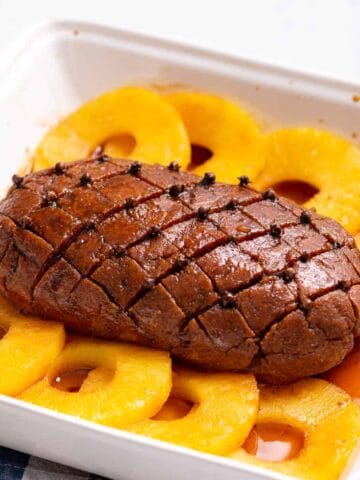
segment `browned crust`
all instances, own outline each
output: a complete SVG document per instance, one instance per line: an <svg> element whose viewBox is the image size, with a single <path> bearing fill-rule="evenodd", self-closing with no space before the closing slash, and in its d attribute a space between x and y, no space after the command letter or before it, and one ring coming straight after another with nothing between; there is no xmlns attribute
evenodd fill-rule
<svg viewBox="0 0 360 480"><path fill-rule="evenodd" d="M130 162L123 160L87 160L26 176L20 185L12 187L0 206L0 291L22 310L64 322L70 329L108 339L131 341L169 350L176 357L206 368L253 371L266 381L279 382L322 372L340 362L352 347L354 336L360 332L360 256L351 237L335 222L313 213L301 216L302 210L284 199L275 199L246 187L201 181L194 175L157 166L143 165L137 173L129 173Z"/></svg>

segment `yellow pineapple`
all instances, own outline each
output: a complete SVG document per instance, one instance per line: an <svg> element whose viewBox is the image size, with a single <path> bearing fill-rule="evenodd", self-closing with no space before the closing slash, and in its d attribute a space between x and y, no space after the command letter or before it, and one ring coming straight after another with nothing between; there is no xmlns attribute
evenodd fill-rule
<svg viewBox="0 0 360 480"><path fill-rule="evenodd" d="M179 418L179 408L172 408L164 416L164 412L153 419L144 421L126 428L129 431L198 450L215 454L224 454L228 453L245 440L253 425L257 415L258 399L258 392L255 379L252 375L242 374L204 373L181 368L174 375L172 394L174 398L192 402L194 406L186 415Z"/></svg>
<svg viewBox="0 0 360 480"><path fill-rule="evenodd" d="M52 167L57 162L66 162L87 157L99 146L105 145L105 151L114 155L122 156L131 150L131 158L150 163L158 163L166 165L173 161L177 161L181 165L185 165L189 162L190 152L189 142L181 119L175 110L157 94L144 88L128 87L110 91L85 104L62 121L43 138L34 155L34 170ZM130 145L135 142L132 149Z"/></svg>
<svg viewBox="0 0 360 480"><path fill-rule="evenodd" d="M304 440L303 447L296 457L283 461L268 461L262 460L248 453L243 449L239 449L230 455L231 458L240 460L277 471L298 478L310 480L335 480L339 478L357 444L360 434L360 409L344 391L323 380L309 378L290 385L277 387L263 386L260 392L260 404L257 425L272 424L288 425L304 433Z"/></svg>
<svg viewBox="0 0 360 480"><path fill-rule="evenodd" d="M223 98L203 93L189 92L181 92L163 96L180 113L186 128L191 144L207 148L213 154L208 160L198 166L192 165L194 172L201 175L209 171L216 173L217 180L230 183L237 183L237 177L241 175L247 175L253 178L260 172L263 166L263 160L259 150L259 143L260 135L258 126L250 114L235 104Z"/></svg>
<svg viewBox="0 0 360 480"><path fill-rule="evenodd" d="M172 420L183 417L188 414L191 409L194 405L192 402L178 398L175 398L170 396L162 407L160 411L155 414L152 418L158 420ZM98 367L95 369L91 370L81 382L78 382L75 375L74 381L78 385L81 392L91 392L105 387L108 382L112 379L113 373L108 369L104 367Z"/></svg>
<svg viewBox="0 0 360 480"><path fill-rule="evenodd" d="M355 399L360 403L360 345L358 344L352 352L344 359L342 363L325 373L325 377L329 382L333 383L346 391Z"/></svg>
<svg viewBox="0 0 360 480"><path fill-rule="evenodd" d="M62 350L65 342L65 334L63 325L58 323L39 320L33 317L28 317L20 313L8 302L0 296L0 327L4 334L0 338L0 393L15 396L36 382L44 376L49 366Z"/></svg>
<svg viewBox="0 0 360 480"><path fill-rule="evenodd" d="M171 388L171 360L166 352L122 344L101 341L84 337L75 339L69 342L61 354L52 365L44 379L40 381L21 394L18 398L44 407L111 426L120 427L140 421L153 415L158 411L168 398ZM97 369L97 373L88 377L79 391L66 391L56 388L56 379L64 372L69 372L83 368L88 369Z"/></svg>
<svg viewBox="0 0 360 480"><path fill-rule="evenodd" d="M351 233L357 232L360 228L360 209L359 194L360 172L360 151L349 142L329 132L310 128L288 128L275 131L264 138L263 145L263 155L266 162L261 173L255 180L254 185L261 189L272 187L287 181L299 180L316 188L318 192L303 205L307 208L315 207L319 213L333 218L338 221Z"/></svg>

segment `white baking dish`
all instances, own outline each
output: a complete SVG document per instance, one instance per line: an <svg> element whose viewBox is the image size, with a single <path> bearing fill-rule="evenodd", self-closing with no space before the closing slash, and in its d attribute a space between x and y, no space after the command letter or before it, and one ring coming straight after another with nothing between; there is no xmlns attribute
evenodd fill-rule
<svg viewBox="0 0 360 480"><path fill-rule="evenodd" d="M178 89L189 87L216 92L244 103L255 113L265 130L280 125L307 125L324 126L349 138L360 130L360 108L352 100L353 95L360 92L360 85L352 85L253 62L249 60L232 58L226 56L100 26L81 23L59 22L45 24L26 35L0 64L0 144L1 148L0 189L5 189L12 174L21 168L33 148L47 129L72 110L99 93L123 84L149 84L157 88ZM230 480L284 479L289 478L273 472L221 458L204 454L108 428L33 406L4 396L0 396L0 444L55 461L121 480L178 480L188 478L200 478ZM360 454L351 464L344 476L347 480L360 479Z"/></svg>

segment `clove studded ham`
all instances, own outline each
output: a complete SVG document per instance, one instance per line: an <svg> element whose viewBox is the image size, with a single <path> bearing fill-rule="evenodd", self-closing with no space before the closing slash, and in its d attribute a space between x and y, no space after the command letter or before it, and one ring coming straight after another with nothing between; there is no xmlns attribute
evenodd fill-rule
<svg viewBox="0 0 360 480"><path fill-rule="evenodd" d="M96 159L75 162L13 179L14 184L0 205L0 292L23 311L63 322L69 329L98 337L133 342L167 350L176 358L210 369L252 371L266 382L283 382L322 372L339 363L353 347L354 339L360 332L360 255L351 237L336 222L300 208L270 191L260 193L248 187L248 177L241 177L239 186L216 183L214 175L208 174L201 178L179 170L175 162L168 167L152 166L102 156Z"/></svg>

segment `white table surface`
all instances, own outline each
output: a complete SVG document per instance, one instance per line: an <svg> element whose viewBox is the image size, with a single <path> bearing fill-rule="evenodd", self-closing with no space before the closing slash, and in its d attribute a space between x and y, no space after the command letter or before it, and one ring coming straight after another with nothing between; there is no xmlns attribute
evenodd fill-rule
<svg viewBox="0 0 360 480"><path fill-rule="evenodd" d="M2 50L8 47L17 35L39 21L60 18L88 20L186 42L241 56L246 56L320 74L349 80L360 84L360 0L171 0L0 0L0 62Z"/></svg>

